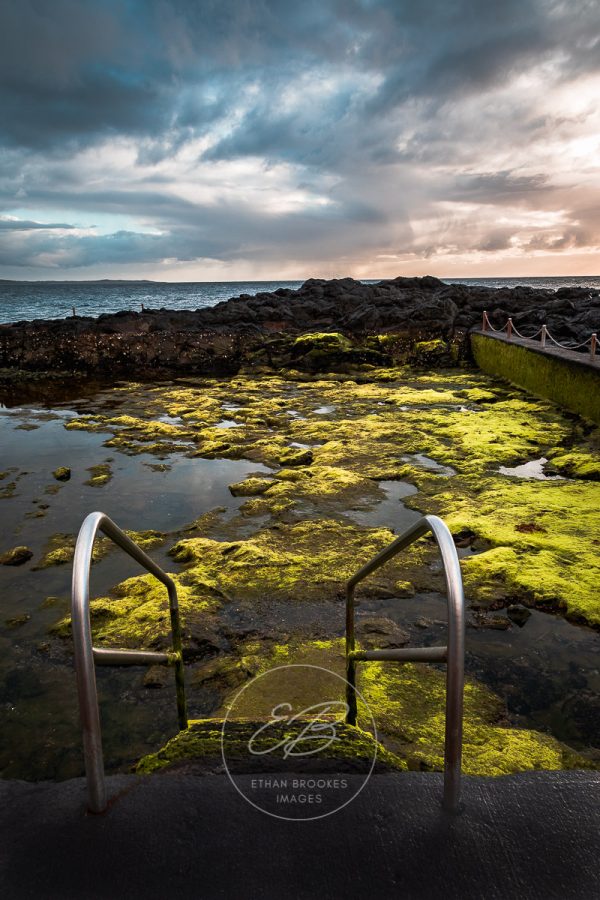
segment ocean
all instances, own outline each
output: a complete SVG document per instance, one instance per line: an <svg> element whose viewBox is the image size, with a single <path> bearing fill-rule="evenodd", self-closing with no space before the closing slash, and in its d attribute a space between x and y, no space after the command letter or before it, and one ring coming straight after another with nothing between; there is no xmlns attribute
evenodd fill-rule
<svg viewBox="0 0 600 900"><path fill-rule="evenodd" d="M63 318L71 315L74 307L78 315L94 317L104 313L112 313L122 310L141 310L142 304L147 308L164 308L176 310L197 310L244 293L252 295L264 291L271 292L279 288L299 288L304 281L195 282L168 283L147 281L31 282L0 281L0 324L26 320ZM448 283L460 283L498 288L525 285L535 288L556 290L561 287L579 286L600 292L600 276L583 276L581 277L521 278L441 279ZM377 278L363 283L377 283Z"/></svg>

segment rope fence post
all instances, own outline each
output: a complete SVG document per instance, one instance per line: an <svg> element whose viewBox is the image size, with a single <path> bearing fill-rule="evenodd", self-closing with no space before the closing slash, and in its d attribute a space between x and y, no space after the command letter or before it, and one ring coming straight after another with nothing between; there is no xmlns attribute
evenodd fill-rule
<svg viewBox="0 0 600 900"><path fill-rule="evenodd" d="M512 317L509 317L502 328L497 329L491 324L487 311L483 311L482 318L481 331L492 337L493 333L500 334L505 333L507 340L511 341L520 339L530 343L540 337L540 347L546 349L550 343L560 350L574 352L589 347L589 356L590 362L595 363L599 357L598 350L598 334L594 332L591 337L576 345L561 343L552 336L546 324L541 325L538 331L528 336L521 333L514 324Z"/></svg>

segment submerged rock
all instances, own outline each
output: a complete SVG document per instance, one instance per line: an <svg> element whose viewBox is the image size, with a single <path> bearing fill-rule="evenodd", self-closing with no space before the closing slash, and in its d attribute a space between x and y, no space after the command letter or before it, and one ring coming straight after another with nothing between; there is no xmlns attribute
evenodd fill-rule
<svg viewBox="0 0 600 900"><path fill-rule="evenodd" d="M531 611L524 606L517 604L510 604L507 609L507 614L511 621L518 625L519 627L523 627L531 616Z"/></svg>
<svg viewBox="0 0 600 900"><path fill-rule="evenodd" d="M33 557L33 551L25 546L17 546L0 556L0 564L7 566L18 566L23 564Z"/></svg>
<svg viewBox="0 0 600 900"><path fill-rule="evenodd" d="M32 617L28 614L23 614L5 620L5 626L10 629L13 629L21 626L27 623Z"/></svg>

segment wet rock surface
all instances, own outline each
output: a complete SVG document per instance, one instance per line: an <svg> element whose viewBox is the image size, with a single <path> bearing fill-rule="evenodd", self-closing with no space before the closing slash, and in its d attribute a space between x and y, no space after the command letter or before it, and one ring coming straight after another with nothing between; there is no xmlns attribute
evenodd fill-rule
<svg viewBox="0 0 600 900"><path fill-rule="evenodd" d="M367 285L349 278L328 280L309 279L297 290L280 288L273 293L244 294L196 312L167 310L123 311L94 318L77 317L0 325L0 367L11 369L92 372L104 377L117 371L142 374L164 371L231 375L247 363L270 366L284 358L288 365L322 371L324 362L378 364L388 356L409 355L426 362L445 360L443 346L434 346L437 340L447 343L481 324L483 310L487 310L492 326L502 327L510 315L520 332L531 335L544 323L557 340L579 342L600 330L600 295L587 288L564 287L556 291L521 287L500 289L452 284L428 276L421 278L398 278ZM291 340L309 332L326 333L327 341ZM379 345L365 340L374 334L393 337ZM422 346L415 349L415 338Z"/></svg>

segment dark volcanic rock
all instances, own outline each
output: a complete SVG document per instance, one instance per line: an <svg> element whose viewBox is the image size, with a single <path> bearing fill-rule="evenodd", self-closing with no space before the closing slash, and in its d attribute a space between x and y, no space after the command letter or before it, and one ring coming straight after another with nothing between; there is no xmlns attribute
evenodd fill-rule
<svg viewBox="0 0 600 900"><path fill-rule="evenodd" d="M33 371L56 370L97 374L103 377L121 374L152 375L160 373L234 374L274 335L292 338L304 332L340 332L359 344L374 334L395 333L413 340L454 340L481 323L483 310L487 310L493 326L502 327L510 315L520 332L532 335L544 322L555 338L565 341L585 341L593 331L600 332L600 295L585 288L562 288L556 291L522 287L495 289L461 284L449 285L430 276L422 278L396 278L367 286L350 278L329 280L310 279L297 290L279 289L273 293L246 294L198 311L148 310L140 313L125 311L92 319L75 316L61 320L46 320L0 325L0 367Z"/></svg>

